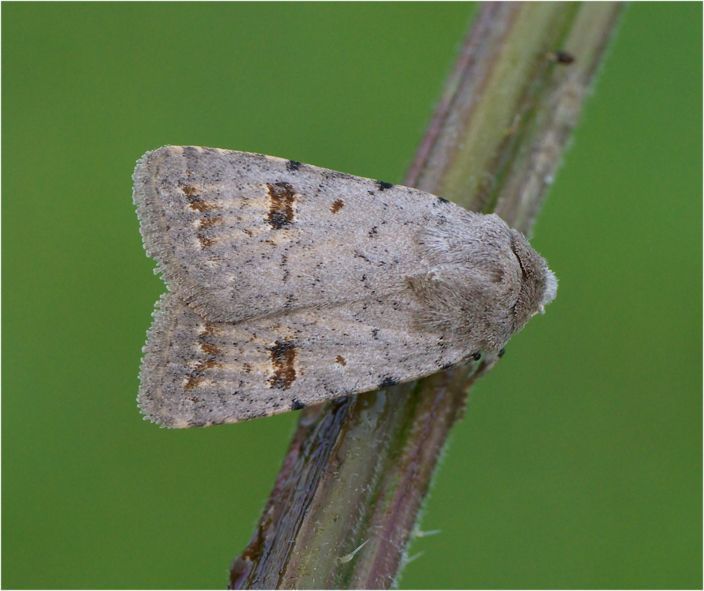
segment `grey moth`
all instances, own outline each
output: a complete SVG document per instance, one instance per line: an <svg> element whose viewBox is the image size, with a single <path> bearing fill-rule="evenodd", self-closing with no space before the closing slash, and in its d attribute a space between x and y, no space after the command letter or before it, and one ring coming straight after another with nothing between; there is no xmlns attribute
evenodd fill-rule
<svg viewBox="0 0 704 591"><path fill-rule="evenodd" d="M297 409L328 400L424 377L456 363L473 362L483 353L495 353L556 295L556 277L521 234L496 216L474 213L429 193L270 156L212 148L168 146L144 154L134 172L134 198L145 248L169 288L157 303L141 366L139 404L146 417L162 426L178 428L236 422Z"/></svg>

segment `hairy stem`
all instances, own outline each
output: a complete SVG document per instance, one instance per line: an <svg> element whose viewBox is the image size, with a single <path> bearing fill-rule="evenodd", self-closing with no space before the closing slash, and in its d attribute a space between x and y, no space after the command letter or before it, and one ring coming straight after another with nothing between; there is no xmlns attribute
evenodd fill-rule
<svg viewBox="0 0 704 591"><path fill-rule="evenodd" d="M252 540L232 565L230 588L389 588L398 575L437 461L454 423L464 412L468 386L497 362L497 357L485 358L472 373L459 366L412 384L405 384L341 400L303 412L273 490ZM406 178L406 184L452 199L470 209L498 213L510 224L528 234L554 175L621 12L621 3L528 3L500 2L483 4L471 28L432 120Z"/></svg>

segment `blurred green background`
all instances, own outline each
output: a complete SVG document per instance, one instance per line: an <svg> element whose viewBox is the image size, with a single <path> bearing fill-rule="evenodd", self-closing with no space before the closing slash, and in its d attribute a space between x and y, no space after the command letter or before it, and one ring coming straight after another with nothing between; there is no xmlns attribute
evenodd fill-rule
<svg viewBox="0 0 704 591"><path fill-rule="evenodd" d="M131 201L131 171L142 152L166 144L197 144L269 153L366 176L400 181L413 155L475 7L469 4L2 4L3 217L2 584L5 588L225 587L230 561L246 544L276 475L296 419L295 414L205 430L165 431L141 420L135 404L138 365L152 306L163 287L144 254ZM533 243L561 278L559 298L510 343L505 360L473 390L466 418L456 427L421 525L443 533L415 541L409 553L424 553L403 572L400 587L692 588L701 586L702 471L701 340L701 4L632 4L537 226Z"/></svg>

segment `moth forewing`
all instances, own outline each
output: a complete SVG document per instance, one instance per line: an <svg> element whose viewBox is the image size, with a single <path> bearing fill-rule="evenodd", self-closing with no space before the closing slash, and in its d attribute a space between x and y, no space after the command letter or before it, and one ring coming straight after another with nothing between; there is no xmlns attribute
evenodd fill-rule
<svg viewBox="0 0 704 591"><path fill-rule="evenodd" d="M167 427L186 427L235 422L294 410L342 396L371 390L419 378L462 360L465 350L445 340L439 332L418 329L413 320L418 304L406 295L399 295L391 308L383 298L315 309L303 309L286 314L232 323L208 322L171 293L159 300L142 363L139 403L144 414L153 421Z"/></svg>
<svg viewBox="0 0 704 591"><path fill-rule="evenodd" d="M134 177L134 195L146 250L155 260L171 291L159 301L141 369L140 406L147 417L164 426L183 427L233 422L272 414L425 376L446 366L476 357L480 350L497 352L531 315L555 296L555 278L524 238L495 215L475 214L425 192L268 156L207 148L169 146L146 154L138 163Z"/></svg>
<svg viewBox="0 0 704 591"><path fill-rule="evenodd" d="M425 226L441 223L458 208L420 191L263 155L195 147L166 147L146 154L136 165L134 198L138 209L144 243L172 290L206 318L222 321L236 321L308 306L332 304L395 288L396 284L423 264L416 233Z"/></svg>

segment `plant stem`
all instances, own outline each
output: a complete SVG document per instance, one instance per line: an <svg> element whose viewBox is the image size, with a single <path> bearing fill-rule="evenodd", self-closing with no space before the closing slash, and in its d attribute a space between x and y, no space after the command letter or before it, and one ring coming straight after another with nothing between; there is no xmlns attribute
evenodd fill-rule
<svg viewBox="0 0 704 591"><path fill-rule="evenodd" d="M389 588L397 576L438 460L453 425L464 412L468 386L496 363L497 357L487 357L471 375L465 367L456 367L412 384L405 384L340 400L304 411L253 539L232 565L230 588ZM585 97L617 23L623 5L616 3L540 3L497 2L483 4L467 37L434 116L406 178L406 184L446 197L473 210L497 212L510 224L528 234L575 125Z"/></svg>

